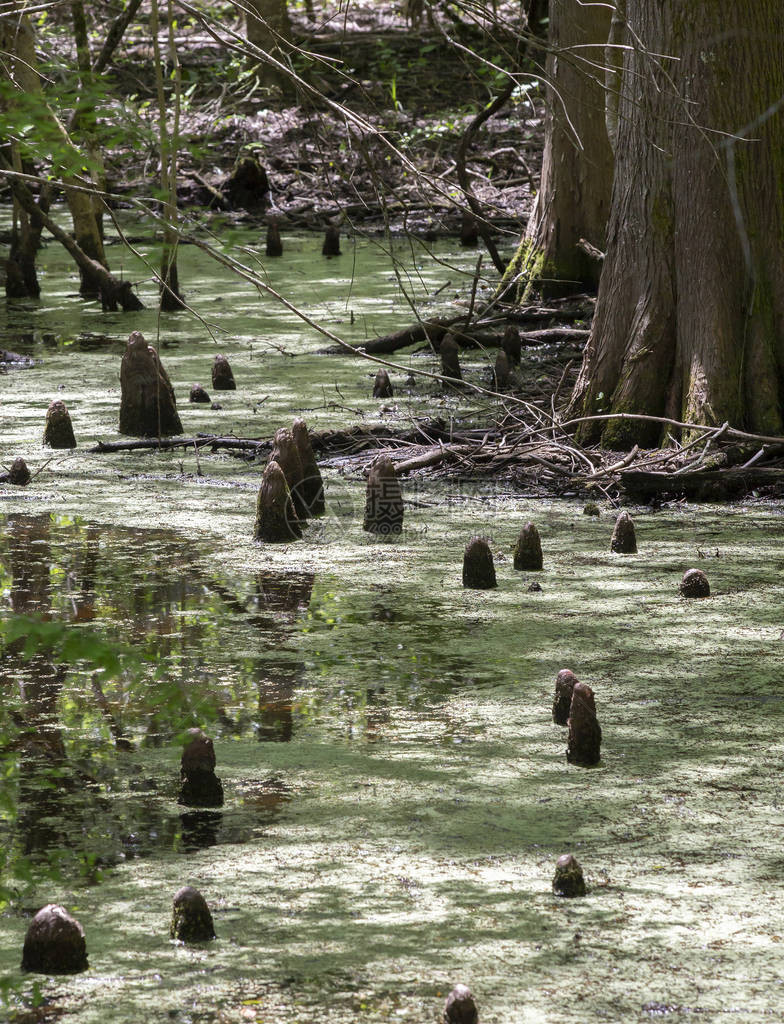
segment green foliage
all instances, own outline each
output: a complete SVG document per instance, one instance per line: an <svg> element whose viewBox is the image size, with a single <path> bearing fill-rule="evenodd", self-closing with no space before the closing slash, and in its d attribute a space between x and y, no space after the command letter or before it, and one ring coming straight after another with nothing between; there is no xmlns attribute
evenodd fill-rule
<svg viewBox="0 0 784 1024"><path fill-rule="evenodd" d="M139 654L132 648L104 639L95 632L62 622L46 620L38 617L18 615L0 621L0 639L2 646L19 645L21 656L27 659L36 654L44 653L59 661L72 665L86 660L95 670L101 670L107 678L117 677L126 669L141 662Z"/></svg>

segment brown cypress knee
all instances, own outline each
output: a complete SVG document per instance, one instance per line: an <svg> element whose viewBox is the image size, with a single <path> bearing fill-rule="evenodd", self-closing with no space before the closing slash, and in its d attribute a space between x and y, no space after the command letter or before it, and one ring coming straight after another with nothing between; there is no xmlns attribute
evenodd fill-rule
<svg viewBox="0 0 784 1024"><path fill-rule="evenodd" d="M303 520L308 517L309 511L302 488L304 476L303 467L298 446L294 438L292 430L285 428L280 428L274 434L274 447L270 457L270 461L275 461L283 471L288 485L297 518Z"/></svg>
<svg viewBox="0 0 784 1024"><path fill-rule="evenodd" d="M258 494L254 536L256 540L271 543L286 543L302 538L301 527L295 512L286 478L283 471L276 461L270 461L265 468Z"/></svg>
<svg viewBox="0 0 784 1024"><path fill-rule="evenodd" d="M67 974L80 973L88 968L85 938L82 926L61 905L49 904L38 911L29 926L25 938L21 966L21 970L45 974Z"/></svg>
<svg viewBox="0 0 784 1024"><path fill-rule="evenodd" d="M76 447L76 443L70 416L65 403L60 400L53 400L47 409L43 443L54 449L71 449Z"/></svg>
<svg viewBox="0 0 784 1024"><path fill-rule="evenodd" d="M215 356L212 368L212 381L214 390L236 390L236 384L230 364L227 357L221 353Z"/></svg>
<svg viewBox="0 0 784 1024"><path fill-rule="evenodd" d="M462 382L462 373L459 358L459 348L457 342L452 334L446 334L442 340L439 347L439 351L441 362L441 372L444 377L448 377Z"/></svg>
<svg viewBox="0 0 784 1024"><path fill-rule="evenodd" d="M491 589L497 586L496 576L492 554L488 541L484 538L478 536L471 539L465 549L463 564L463 586L472 589Z"/></svg>
<svg viewBox="0 0 784 1024"><path fill-rule="evenodd" d="M543 569L543 557L540 538L537 528L531 521L524 525L519 534L514 554L514 569L524 571L538 571Z"/></svg>
<svg viewBox="0 0 784 1024"><path fill-rule="evenodd" d="M281 257L283 253L283 249L279 226L276 222L272 222L267 225L266 240L266 256L272 258L277 258Z"/></svg>
<svg viewBox="0 0 784 1024"><path fill-rule="evenodd" d="M404 512L401 485L392 462L387 456L381 456L373 463L367 480L365 509L363 527L365 531L380 535L398 534L402 531Z"/></svg>
<svg viewBox="0 0 784 1024"><path fill-rule="evenodd" d="M122 359L120 372L121 390L121 400L119 426L120 433L133 436L146 437L177 435L183 432L177 409L173 387L155 349L147 344L141 332L135 330L129 337L127 347Z"/></svg>
<svg viewBox="0 0 784 1024"><path fill-rule="evenodd" d="M500 351L496 358L493 373L493 385L496 390L501 390L509 385L511 372L508 359L505 351Z"/></svg>
<svg viewBox="0 0 784 1024"><path fill-rule="evenodd" d="M379 369L374 379L373 394L373 398L391 398L394 394L394 390L387 371L383 369Z"/></svg>
<svg viewBox="0 0 784 1024"><path fill-rule="evenodd" d="M184 748L181 760L181 783L178 803L185 806L219 807L223 805L224 799L222 783L215 773L216 760L213 742L200 728L193 728L188 730L189 741Z"/></svg>
<svg viewBox="0 0 784 1024"><path fill-rule="evenodd" d="M340 231L338 226L329 226L326 228L322 250L322 255L329 257L341 255L340 244Z"/></svg>
<svg viewBox="0 0 784 1024"><path fill-rule="evenodd" d="M680 593L686 598L704 598L710 596L710 588L708 579L706 575L702 570L696 569L691 569L686 571L679 586Z"/></svg>
<svg viewBox="0 0 784 1024"><path fill-rule="evenodd" d="M443 1012L443 1024L478 1024L478 1013L475 1001L469 987L463 984L457 984L448 995Z"/></svg>
<svg viewBox="0 0 784 1024"><path fill-rule="evenodd" d="M635 530L633 522L628 513L624 511L620 513L617 519L611 539L610 548L612 552L617 553L630 554L637 553L637 547Z"/></svg>
<svg viewBox="0 0 784 1024"><path fill-rule="evenodd" d="M600 760L601 730L597 720L593 690L582 682L575 682L572 691L572 697L568 722L567 762L585 766L595 766Z"/></svg>
<svg viewBox="0 0 784 1024"><path fill-rule="evenodd" d="M564 854L558 858L554 877L552 883L553 893L557 896L570 898L581 897L586 894L586 889L582 867L572 854Z"/></svg>
<svg viewBox="0 0 784 1024"><path fill-rule="evenodd" d="M508 324L505 330L502 341L502 348L511 364L519 365L521 361L522 346L520 333L517 327L513 324Z"/></svg>
<svg viewBox="0 0 784 1024"><path fill-rule="evenodd" d="M322 516L325 511L325 501L323 481L313 450L306 423L303 419L297 417L294 421L292 428L293 437L299 453L303 475L301 488L302 496L309 517Z"/></svg>
<svg viewBox="0 0 784 1024"><path fill-rule="evenodd" d="M209 395L206 391L200 384L195 383L191 385L189 397L189 402L199 404L210 404L211 400Z"/></svg>
<svg viewBox="0 0 784 1024"><path fill-rule="evenodd" d="M568 724L571 705L573 688L579 681L572 671L568 669L561 669L558 674L556 680L552 714L554 723L564 726Z"/></svg>
<svg viewBox="0 0 784 1024"><path fill-rule="evenodd" d="M198 890L190 886L185 886L178 890L173 899L172 921L170 927L170 938L185 942L193 942L210 941L216 937L212 917L204 897Z"/></svg>

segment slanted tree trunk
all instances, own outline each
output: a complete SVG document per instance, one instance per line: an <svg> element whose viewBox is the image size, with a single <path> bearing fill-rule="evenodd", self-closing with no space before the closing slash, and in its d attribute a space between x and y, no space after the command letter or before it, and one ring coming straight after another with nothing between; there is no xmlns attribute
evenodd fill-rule
<svg viewBox="0 0 784 1024"><path fill-rule="evenodd" d="M286 0L247 0L243 7L246 12L246 29L248 41L265 53L269 54L278 60L285 60L286 52L285 43L291 40L291 25ZM268 85L277 85L282 88L286 88L287 83L283 75L275 68L260 61L258 74L261 81Z"/></svg>
<svg viewBox="0 0 784 1024"><path fill-rule="evenodd" d="M597 287L602 266L579 245L581 238L603 251L612 184L613 157L605 122L604 50L610 27L610 10L605 3L579 3L574 0L550 0L549 44L546 62L547 104L545 144L540 188L523 240L506 273L505 280L518 279L517 295L519 299L530 281L538 283L547 294Z"/></svg>
<svg viewBox="0 0 784 1024"><path fill-rule="evenodd" d="M696 0L687 7L675 0L627 0L627 26L617 125L616 168L606 254L593 327L571 403L570 415L620 412L670 416L683 421L734 426L768 434L782 434L784 382L784 72L784 7L779 0L755 0L754 4L728 5L717 0ZM657 425L612 419L582 424L579 438L621 448L659 441Z"/></svg>

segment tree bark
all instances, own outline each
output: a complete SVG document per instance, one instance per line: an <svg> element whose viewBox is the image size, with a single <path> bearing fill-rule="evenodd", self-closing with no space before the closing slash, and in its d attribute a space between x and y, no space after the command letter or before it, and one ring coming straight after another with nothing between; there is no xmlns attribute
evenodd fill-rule
<svg viewBox="0 0 784 1024"><path fill-rule="evenodd" d="M607 133L605 116L604 51L610 28L610 10L606 4L576 2L572 0L550 0L549 45L545 71L548 84L544 150L541 183L524 238L507 273L507 278L517 275L524 284L534 279L546 294L563 294L584 287L596 289L601 269L580 244L581 238L603 251L612 184L613 156Z"/></svg>
<svg viewBox="0 0 784 1024"><path fill-rule="evenodd" d="M279 60L284 60L286 54L285 43L291 40L291 25L286 0L248 0L243 6L246 12L246 30L248 41L260 50L272 55ZM259 78L265 84L278 86L283 89L288 85L284 77L276 68L262 62L259 68Z"/></svg>
<svg viewBox="0 0 784 1024"><path fill-rule="evenodd" d="M694 1L686 12L677 0L627 0L624 60L617 118L616 170L604 266L592 332L570 406L570 415L617 412L659 415L707 425L725 422L759 433L782 434L784 382L784 117L781 110L784 93L784 8L778 0L760 0L748 5L727 5L717 0ZM581 426L579 438L619 448L657 444L660 429L654 424L619 420Z"/></svg>

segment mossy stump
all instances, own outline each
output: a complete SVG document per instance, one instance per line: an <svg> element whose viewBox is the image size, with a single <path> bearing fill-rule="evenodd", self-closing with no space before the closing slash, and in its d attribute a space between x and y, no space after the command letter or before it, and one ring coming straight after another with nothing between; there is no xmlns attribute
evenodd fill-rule
<svg viewBox="0 0 784 1024"><path fill-rule="evenodd" d="M217 354L214 360L211 373L213 388L216 390L225 391L236 390L236 383L234 377L228 358L223 354Z"/></svg>
<svg viewBox="0 0 784 1024"><path fill-rule="evenodd" d="M297 518L302 521L308 518L309 509L304 497L303 487L304 471L298 446L294 438L292 429L280 428L274 433L274 446L269 460L277 462L284 474L288 485Z"/></svg>
<svg viewBox="0 0 784 1024"><path fill-rule="evenodd" d="M443 1024L478 1024L478 1013L475 1001L470 989L465 984L457 984L449 994L446 1000L443 1015Z"/></svg>
<svg viewBox="0 0 784 1024"><path fill-rule="evenodd" d="M301 527L296 515L285 475L276 461L270 461L265 468L258 494L254 536L256 540L268 543L289 543L302 537Z"/></svg>
<svg viewBox="0 0 784 1024"><path fill-rule="evenodd" d="M306 423L302 418L296 418L292 426L292 433L299 455L302 466L302 476L301 492L307 515L311 517L315 517L323 515L325 511L325 501L323 479L316 461Z"/></svg>
<svg viewBox="0 0 784 1024"><path fill-rule="evenodd" d="M181 762L181 782L178 803L184 806L195 807L218 807L223 805L224 799L222 783L215 773L216 760L213 742L201 729L193 728L188 730L189 739L183 751Z"/></svg>
<svg viewBox="0 0 784 1024"><path fill-rule="evenodd" d="M519 365L521 362L522 344L520 332L516 326L510 323L505 329L501 346L507 357L510 364Z"/></svg>
<svg viewBox="0 0 784 1024"><path fill-rule="evenodd" d="M266 244L265 248L266 256L270 258L280 258L283 254L283 247L278 223L272 222L268 224L266 234Z"/></svg>
<svg viewBox="0 0 784 1024"><path fill-rule="evenodd" d="M373 394L373 398L391 398L394 394L393 386L386 370L380 368L374 379Z"/></svg>
<svg viewBox="0 0 784 1024"><path fill-rule="evenodd" d="M173 909L170 930L170 938L187 943L209 941L216 937L214 929L213 920L205 899L197 889L191 886L184 886L178 890L173 899Z"/></svg>
<svg viewBox="0 0 784 1024"><path fill-rule="evenodd" d="M589 501L585 505L583 509L583 514L588 516L599 517L600 515L600 509L598 505L594 502Z"/></svg>
<svg viewBox="0 0 784 1024"><path fill-rule="evenodd" d="M492 553L487 539L476 536L470 540L464 552L462 581L465 588L476 589L491 589L497 587L497 582Z"/></svg>
<svg viewBox="0 0 784 1024"><path fill-rule="evenodd" d="M76 447L76 442L69 412L64 402L60 400L53 400L47 409L45 426L42 443L54 449L72 449Z"/></svg>
<svg viewBox="0 0 784 1024"><path fill-rule="evenodd" d="M552 885L553 892L556 896L571 898L586 896L586 889L582 867L572 854L564 854L558 858Z"/></svg>
<svg viewBox="0 0 784 1024"><path fill-rule="evenodd" d="M502 390L509 385L511 377L511 372L508 357L502 349L497 355L493 371L492 380L495 390Z"/></svg>
<svg viewBox="0 0 784 1024"><path fill-rule="evenodd" d="M439 352L441 363L441 375L458 381L463 380L459 357L459 347L456 340L452 334L446 334L442 340L439 347Z"/></svg>
<svg viewBox="0 0 784 1024"><path fill-rule="evenodd" d="M597 720L593 690L588 685L576 681L573 687L568 724L568 734L567 759L569 763L585 766L594 766L599 762L602 732Z"/></svg>
<svg viewBox="0 0 784 1024"><path fill-rule="evenodd" d="M322 249L322 256L333 257L341 255L340 242L340 232L339 227L330 225L326 229Z"/></svg>
<svg viewBox="0 0 784 1024"><path fill-rule="evenodd" d="M24 487L31 481L31 475L28 466L23 458L19 457L12 462L8 472L0 474L0 482L8 483L12 485Z"/></svg>
<svg viewBox="0 0 784 1024"><path fill-rule="evenodd" d="M632 519L626 511L620 513L616 521L610 544L610 550L615 553L622 554L633 554L637 553L637 546L635 529Z"/></svg>
<svg viewBox="0 0 784 1024"><path fill-rule="evenodd" d="M521 528L514 552L514 569L521 571L539 571L543 569L543 557L540 538L537 527L530 521Z"/></svg>
<svg viewBox="0 0 784 1024"><path fill-rule="evenodd" d="M710 587L708 579L706 575L702 570L696 569L691 569L686 571L680 583L679 588L681 595L686 598L704 598L710 596Z"/></svg>
<svg viewBox="0 0 784 1024"><path fill-rule="evenodd" d="M404 509L401 485L392 462L387 456L381 456L372 464L367 480L363 530L381 536L399 534L403 529Z"/></svg>
<svg viewBox="0 0 784 1024"><path fill-rule="evenodd" d="M210 404L211 400L210 396L200 384L195 383L191 385L189 397L189 402L199 404Z"/></svg>
<svg viewBox="0 0 784 1024"><path fill-rule="evenodd" d="M121 396L119 430L122 434L141 437L151 437L177 435L184 431L177 411L174 391L167 373L161 362L155 349L147 344L141 332L135 331L130 334L120 368Z"/></svg>
<svg viewBox="0 0 784 1024"><path fill-rule="evenodd" d="M80 973L88 968L85 937L82 925L60 905L49 904L38 911L29 926L24 941L21 970L44 974L69 974Z"/></svg>
<svg viewBox="0 0 784 1024"><path fill-rule="evenodd" d="M573 688L579 681L573 672L568 669L561 669L558 674L556 679L552 713L553 722L559 725L567 726L570 713Z"/></svg>

